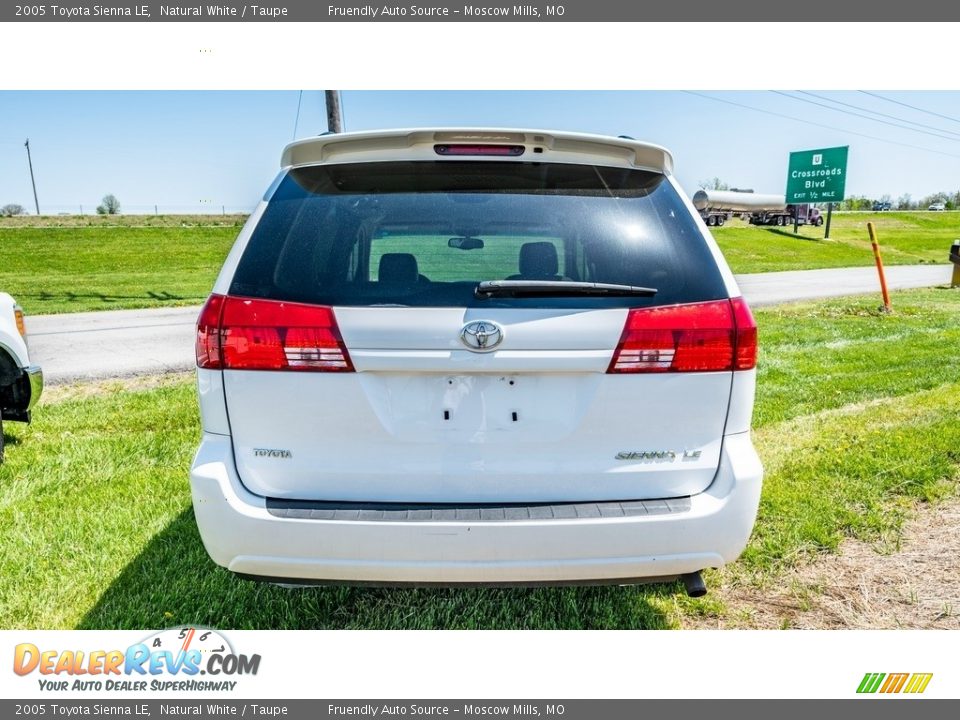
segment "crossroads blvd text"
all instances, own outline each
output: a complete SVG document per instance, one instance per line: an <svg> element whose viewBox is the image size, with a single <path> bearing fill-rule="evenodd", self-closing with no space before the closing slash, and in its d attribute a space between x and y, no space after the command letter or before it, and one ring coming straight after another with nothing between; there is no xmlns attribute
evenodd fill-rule
<svg viewBox="0 0 960 720"><path fill-rule="evenodd" d="M416 18L445 17L454 19L463 18L530 18L561 17L566 12L563 5L536 6L532 5L511 5L491 6L465 5L460 8L451 8L444 6L420 5L367 5L360 7L350 6L328 5L328 15L332 18L340 17L368 19L406 17Z"/></svg>

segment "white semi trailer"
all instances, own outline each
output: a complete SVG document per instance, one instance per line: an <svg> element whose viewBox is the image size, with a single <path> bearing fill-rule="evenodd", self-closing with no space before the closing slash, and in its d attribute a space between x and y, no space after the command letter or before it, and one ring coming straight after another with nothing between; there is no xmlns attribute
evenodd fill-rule
<svg viewBox="0 0 960 720"><path fill-rule="evenodd" d="M794 223L795 217L799 225L810 224L818 226L823 224L823 217L818 209L808 204L786 204L784 196L748 192L709 190L698 190L692 198L694 205L708 226L722 226L732 215L739 214L748 218L750 224L783 226Z"/></svg>

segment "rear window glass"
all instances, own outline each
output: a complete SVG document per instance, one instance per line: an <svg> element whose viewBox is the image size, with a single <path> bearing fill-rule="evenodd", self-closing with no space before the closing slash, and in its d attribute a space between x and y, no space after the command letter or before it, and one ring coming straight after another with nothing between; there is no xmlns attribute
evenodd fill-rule
<svg viewBox="0 0 960 720"><path fill-rule="evenodd" d="M726 296L720 273L689 212L670 183L659 173L628 169L559 164L460 160L456 161L339 164L297 168L288 172L276 187L240 261L230 290L232 294L340 306L446 306L550 308L648 306L719 299ZM654 297L500 297L479 300L473 293L479 281L507 279L608 283L657 288Z"/></svg>

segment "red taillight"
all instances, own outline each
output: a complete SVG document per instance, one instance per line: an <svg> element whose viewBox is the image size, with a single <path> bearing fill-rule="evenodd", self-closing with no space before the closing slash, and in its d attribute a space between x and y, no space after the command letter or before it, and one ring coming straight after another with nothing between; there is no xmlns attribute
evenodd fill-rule
<svg viewBox="0 0 960 720"><path fill-rule="evenodd" d="M756 366L758 346L758 336L756 323L746 302L742 297L730 299L737 333L736 346L736 352L734 366L734 370L749 370Z"/></svg>
<svg viewBox="0 0 960 720"><path fill-rule="evenodd" d="M332 309L328 307L278 301L213 295L204 307L198 323L197 346L197 361L200 368L223 369L341 372L353 372L353 367L339 331Z"/></svg>
<svg viewBox="0 0 960 720"><path fill-rule="evenodd" d="M439 144L434 146L434 150L438 155L449 156L519 156L523 154L525 150L524 146L520 145L488 145L466 144Z"/></svg>
<svg viewBox="0 0 960 720"><path fill-rule="evenodd" d="M222 313L223 303L225 299L222 295L212 294L202 308L197 325L196 352L196 360L199 368L210 369L220 369L222 365L220 346L220 324Z"/></svg>
<svg viewBox="0 0 960 720"><path fill-rule="evenodd" d="M689 372L744 370L754 367L757 343L756 327L746 303L738 299L630 310L628 314L623 332L608 369L609 373Z"/></svg>

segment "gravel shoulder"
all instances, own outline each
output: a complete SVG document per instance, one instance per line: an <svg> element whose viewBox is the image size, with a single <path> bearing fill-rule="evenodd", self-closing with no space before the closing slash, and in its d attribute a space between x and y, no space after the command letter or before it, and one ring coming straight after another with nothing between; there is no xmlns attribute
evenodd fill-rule
<svg viewBox="0 0 960 720"><path fill-rule="evenodd" d="M935 506L919 505L895 545L845 540L836 554L823 555L807 565L790 570L773 583L762 586L731 586L722 580L710 590L728 609L722 619L710 618L690 619L684 626L692 628L795 629L960 629L960 500L952 500Z"/></svg>

